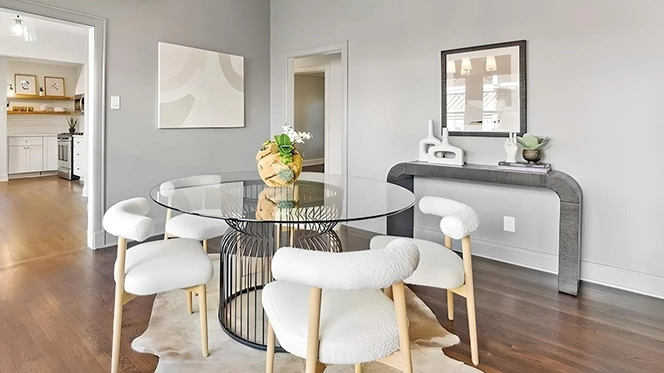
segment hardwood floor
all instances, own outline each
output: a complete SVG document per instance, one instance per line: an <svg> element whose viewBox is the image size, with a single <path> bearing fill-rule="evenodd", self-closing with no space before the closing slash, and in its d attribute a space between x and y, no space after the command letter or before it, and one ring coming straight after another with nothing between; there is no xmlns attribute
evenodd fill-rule
<svg viewBox="0 0 664 373"><path fill-rule="evenodd" d="M72 229L84 232L84 228L70 228L82 222L74 213L56 214L59 206L36 206L26 195L46 196L37 184L21 181L28 189L16 192L23 196L14 197L14 187L0 183L1 250L4 265L0 269L0 372L79 373L108 372L110 365L110 349L112 329L114 248L93 251L85 249L80 237L70 234L58 234L52 243L40 229L61 232ZM556 276L474 257L481 368L486 373L555 372L583 373L592 372L638 373L664 371L664 301L587 283L583 284L577 298L556 293ZM154 297L140 297L129 304L124 311L121 364L123 372L154 372L157 357L131 351L130 342L146 329ZM415 286L416 293L431 306L443 325L461 338L461 344L444 350L453 358L470 363L464 301L456 297L456 322L447 322L444 291ZM367 246L369 234L349 229L341 231L345 247L363 248ZM44 198L41 202L64 205L70 190L63 185L57 188L60 198ZM12 227L11 245L5 240L6 224ZM210 251L218 250L219 239L210 242ZM42 216L21 218L27 210ZM22 198L33 207L23 207L17 202ZM14 247L19 253L4 253ZM7 213L5 206L11 206L13 212Z"/></svg>

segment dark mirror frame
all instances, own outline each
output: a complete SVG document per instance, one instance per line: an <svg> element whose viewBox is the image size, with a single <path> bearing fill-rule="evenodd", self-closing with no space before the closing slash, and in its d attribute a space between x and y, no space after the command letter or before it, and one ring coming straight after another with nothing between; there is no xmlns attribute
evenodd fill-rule
<svg viewBox="0 0 664 373"><path fill-rule="evenodd" d="M516 41L490 44L478 46L441 51L441 77L442 82L441 101L441 111L442 115L441 128L446 127L447 121L447 93L446 74L447 68L446 63L448 55L490 49L519 46L519 69L520 121L520 130L518 134L521 136L527 132L527 77L526 54L526 40ZM449 135L456 136L495 137L508 137L509 132L499 132L457 131L449 131Z"/></svg>

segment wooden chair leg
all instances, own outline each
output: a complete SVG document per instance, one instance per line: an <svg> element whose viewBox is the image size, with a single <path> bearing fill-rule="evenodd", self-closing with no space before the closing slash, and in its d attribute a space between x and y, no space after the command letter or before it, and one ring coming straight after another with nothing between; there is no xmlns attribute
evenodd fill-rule
<svg viewBox="0 0 664 373"><path fill-rule="evenodd" d="M204 284L199 286L198 297L199 295L199 306L201 334L202 351L202 355L206 358L209 354L208 341L208 333L207 310L207 306L206 285Z"/></svg>
<svg viewBox="0 0 664 373"><path fill-rule="evenodd" d="M203 241L203 248L206 253L208 252L208 240L206 239L204 240Z"/></svg>
<svg viewBox="0 0 664 373"><path fill-rule="evenodd" d="M400 350L404 360L404 373L413 373L409 335L407 313L406 309L405 290L403 281L393 285L394 300L396 311L397 320L399 332Z"/></svg>
<svg viewBox="0 0 664 373"><path fill-rule="evenodd" d="M268 320L267 340L266 359L266 373L273 373L274 369L275 343L275 337L274 332L271 325Z"/></svg>
<svg viewBox="0 0 664 373"><path fill-rule="evenodd" d="M451 290L447 290L447 302L448 320L453 321L454 319L454 294Z"/></svg>
<svg viewBox="0 0 664 373"><path fill-rule="evenodd" d="M477 334L476 314L473 279L472 266L472 257L471 252L470 237L467 236L462 239L462 249L464 265L465 283L466 288L467 308L469 331L469 335L471 351L471 359L474 365L479 365L478 339Z"/></svg>
<svg viewBox="0 0 664 373"><path fill-rule="evenodd" d="M355 373L362 373L362 365L358 363L358 364L355 365Z"/></svg>
<svg viewBox="0 0 664 373"><path fill-rule="evenodd" d="M193 292L188 290L185 290L186 297L187 301L187 310L188 314L192 314L193 312Z"/></svg>
<svg viewBox="0 0 664 373"><path fill-rule="evenodd" d="M317 362L316 367L315 373L322 373L326 370L327 366L326 365L319 362Z"/></svg>
<svg viewBox="0 0 664 373"><path fill-rule="evenodd" d="M111 373L119 373L119 364L121 333L122 324L123 306L124 290L121 284L116 284L114 312L113 327L112 354L111 361Z"/></svg>
<svg viewBox="0 0 664 373"><path fill-rule="evenodd" d="M321 365L318 359L319 337L320 317L322 294L322 289L318 288L311 288L309 298L308 322L307 345L306 373L319 373L324 371L324 365L321 370Z"/></svg>

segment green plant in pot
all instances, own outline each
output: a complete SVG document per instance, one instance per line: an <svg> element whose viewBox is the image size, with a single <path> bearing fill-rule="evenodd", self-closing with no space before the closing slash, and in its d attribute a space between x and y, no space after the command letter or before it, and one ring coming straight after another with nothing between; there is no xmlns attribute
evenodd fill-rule
<svg viewBox="0 0 664 373"><path fill-rule="evenodd" d="M75 133L76 132L76 128L78 121L76 118L72 117L68 117L67 120L68 125L70 134L71 133Z"/></svg>
<svg viewBox="0 0 664 373"><path fill-rule="evenodd" d="M539 162L542 157L542 149L549 141L549 137L544 137L544 138L536 136L527 133L522 137L517 137L518 143L522 145L523 149L522 154L523 158L530 163L535 164Z"/></svg>

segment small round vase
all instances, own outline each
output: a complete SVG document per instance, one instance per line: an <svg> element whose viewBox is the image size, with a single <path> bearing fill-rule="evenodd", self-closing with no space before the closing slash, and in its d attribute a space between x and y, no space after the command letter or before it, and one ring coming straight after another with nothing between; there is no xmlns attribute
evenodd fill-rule
<svg viewBox="0 0 664 373"><path fill-rule="evenodd" d="M69 129L69 133L72 134L74 134L76 130L76 128L74 128L70 127Z"/></svg>
<svg viewBox="0 0 664 373"><path fill-rule="evenodd" d="M522 154L523 158L530 163L535 164L539 162L541 158L541 154L540 150L532 149L523 149Z"/></svg>
<svg viewBox="0 0 664 373"><path fill-rule="evenodd" d="M278 147L275 143L270 143L262 148L256 155L257 165L258 171L261 178L266 184L271 187L288 186L293 185L301 173L303 160L300 154L296 150L293 155L292 160L289 164L284 164L281 160Z"/></svg>

